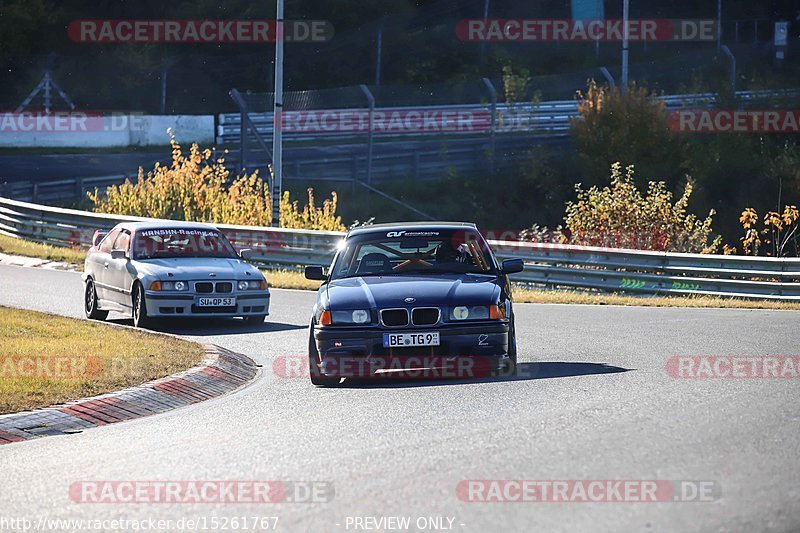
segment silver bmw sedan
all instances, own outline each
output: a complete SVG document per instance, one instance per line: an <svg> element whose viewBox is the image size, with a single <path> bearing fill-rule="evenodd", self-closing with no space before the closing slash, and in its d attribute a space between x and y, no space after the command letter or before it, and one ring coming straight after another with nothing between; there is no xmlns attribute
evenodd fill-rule
<svg viewBox="0 0 800 533"><path fill-rule="evenodd" d="M243 317L247 323L261 323L269 313L270 294L266 280L258 268L244 261L252 255L247 248L237 252L225 236L214 226L200 223L156 221L121 223L108 232L96 232L93 244L87 255L82 278L85 284L84 301L85 315L91 319L104 320L111 310L132 315L135 327L147 327L155 319L163 317Z"/></svg>

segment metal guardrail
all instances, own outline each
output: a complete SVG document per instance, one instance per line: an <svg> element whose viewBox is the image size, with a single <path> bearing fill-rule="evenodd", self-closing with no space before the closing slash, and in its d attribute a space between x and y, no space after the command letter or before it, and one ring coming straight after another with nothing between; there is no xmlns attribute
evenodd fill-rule
<svg viewBox="0 0 800 533"><path fill-rule="evenodd" d="M561 100L535 103L496 104L496 116L494 121L481 121L485 128L478 131L468 131L452 134L456 136L464 136L489 133L493 123L495 133L525 132L554 137L568 135L571 120L578 115L576 100ZM713 93L669 95L658 97L670 111L691 106L708 107L714 104L717 96ZM227 113L218 115L217 145L229 144L238 141L241 133L241 113ZM458 105L416 106L412 108L394 107L376 107L373 111L388 114L406 109L412 109L423 112L466 111L491 113L492 106L488 102L484 104ZM297 141L316 140L338 140L364 137L365 132L337 131L294 132L288 131L284 133L284 139ZM755 101L777 97L797 96L798 90L783 91L763 90L759 91L738 91L735 96L740 102ZM248 116L261 137L266 140L272 137L273 117L272 112L252 113ZM406 137L422 137L435 134L440 136L442 132L398 131L381 133L381 138ZM362 108L328 110L368 113L370 109ZM326 110L305 110L309 112L322 113Z"/></svg>
<svg viewBox="0 0 800 533"><path fill-rule="evenodd" d="M707 295L772 300L800 301L800 259L791 259L674 253L540 243L489 240L499 259L522 258L526 263L525 271L512 277L513 281L555 287L570 287L660 295ZM89 247L95 229L109 229L121 221L154 220L145 218L103 214L31 204L0 197L0 233L7 235L59 246ZM330 263L337 244L344 237L342 232L299 230L218 224L220 228L236 246L252 248L255 254L254 260L265 264L288 267L313 264L326 265Z"/></svg>
<svg viewBox="0 0 800 533"><path fill-rule="evenodd" d="M411 144L398 147L392 150L377 151L372 157L372 173L374 182L406 178L421 180L440 178L454 172L467 174L487 169L487 144L485 139L460 139L445 146L437 144L435 148L420 149ZM284 152L284 179L346 182L364 178L367 166L367 155L361 145L354 145L351 151L342 151L341 155L331 155L327 152L315 153L296 153L290 149ZM86 192L123 183L127 176L135 182L136 172L128 176L122 175L39 181L14 181L0 184L0 196L37 203L62 203L66 200L86 199ZM497 138L494 162L496 170L512 169L518 164L517 159L523 157L537 140L525 134Z"/></svg>
<svg viewBox="0 0 800 533"><path fill-rule="evenodd" d="M135 180L135 172L132 176L120 175L62 179L37 182L23 181L14 181L7 183L0 183L0 195L21 200L29 200L33 202L57 203L72 199L85 199L87 192L94 192L94 189L105 190L108 186L122 184L127 177Z"/></svg>
<svg viewBox="0 0 800 533"><path fill-rule="evenodd" d="M774 300L800 301L800 259L679 253L526 242L489 241L499 258L517 257L525 259L527 269L514 280L554 287L568 287L598 289L609 292L630 292L642 294L704 295Z"/></svg>
<svg viewBox="0 0 800 533"><path fill-rule="evenodd" d="M50 245L86 248L91 247L94 231L98 229L107 230L121 222L130 221L151 221L156 220L151 218L104 214L34 204L0 197L0 233L7 235ZM255 253L254 260L272 265L294 266L308 264L324 264L329 263L336 245L344 235L340 232L333 232L215 224L238 248L252 248Z"/></svg>

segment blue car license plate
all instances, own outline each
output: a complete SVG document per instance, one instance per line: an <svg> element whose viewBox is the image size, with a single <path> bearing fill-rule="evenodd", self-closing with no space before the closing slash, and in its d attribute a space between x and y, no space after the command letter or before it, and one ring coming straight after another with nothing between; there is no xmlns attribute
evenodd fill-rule
<svg viewBox="0 0 800 533"><path fill-rule="evenodd" d="M421 332L417 333L384 333L383 338L383 346L388 348L399 347L411 347L440 346L440 341L439 332Z"/></svg>

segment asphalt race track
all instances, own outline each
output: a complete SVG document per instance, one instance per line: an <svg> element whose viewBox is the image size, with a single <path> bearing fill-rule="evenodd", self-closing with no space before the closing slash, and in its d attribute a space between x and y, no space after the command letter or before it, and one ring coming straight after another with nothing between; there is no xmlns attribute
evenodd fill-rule
<svg viewBox="0 0 800 533"><path fill-rule="evenodd" d="M280 377L271 371L275 358L307 354L307 325L314 294L274 289L272 314L263 326L245 327L237 321L219 321L194 327L174 323L164 329L247 354L263 366L261 378L238 393L159 416L98 428L74 435L39 439L0 447L0 514L7 517L90 518L278 517L278 531L355 531L354 517L420 517L450 517L453 531L800 531L800 382L796 379L674 379L664 370L668 358L678 355L798 355L800 312L772 311L633 308L605 306L518 305L516 309L521 377L502 380L359 383L331 389L316 389L305 379ZM79 480L292 480L332 482L336 494L329 503L228 504L76 504L69 499L69 487ZM713 482L720 491L713 501L649 503L472 503L460 501L455 491L460 480L700 480ZM81 317L82 287L77 273L0 266L0 304Z"/></svg>

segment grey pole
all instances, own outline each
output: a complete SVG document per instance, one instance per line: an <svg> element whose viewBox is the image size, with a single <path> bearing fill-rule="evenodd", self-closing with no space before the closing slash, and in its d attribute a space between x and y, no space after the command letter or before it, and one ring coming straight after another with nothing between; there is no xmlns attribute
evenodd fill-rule
<svg viewBox="0 0 800 533"><path fill-rule="evenodd" d="M626 91L628 84L628 52L629 30L629 0L623 0L623 34L622 57L621 89L623 93Z"/></svg>
<svg viewBox="0 0 800 533"><path fill-rule="evenodd" d="M168 68L165 62L162 66L161 77L161 91L160 112L162 115L165 114L166 100L166 95L167 83L166 81Z"/></svg>
<svg viewBox="0 0 800 533"><path fill-rule="evenodd" d="M496 124L496 118L497 114L496 110L497 104L497 92L490 80L487 78L482 78L484 85L490 94L491 102L491 112L490 135L490 172L493 176L495 168L495 160L496 140L495 136Z"/></svg>
<svg viewBox="0 0 800 533"><path fill-rule="evenodd" d="M44 96L45 100L45 113L48 114L50 113L52 107L51 90L51 84L50 82L51 78L50 71L46 71L45 74Z"/></svg>
<svg viewBox="0 0 800 533"><path fill-rule="evenodd" d="M248 124L248 111L245 103L238 90L234 88L231 92L231 95L238 104L240 111L240 172L244 174L247 163L247 138L248 132L247 128Z"/></svg>
<svg viewBox="0 0 800 533"><path fill-rule="evenodd" d="M735 57L727 45L721 45L721 51L729 58L731 65L731 78L730 83L732 92L735 94L736 90L736 61Z"/></svg>
<svg viewBox="0 0 800 533"><path fill-rule="evenodd" d="M366 180L368 184L371 184L373 151L373 120L375 104L375 99L373 95L366 85L363 84L359 86L367 99L369 108L369 126L367 148L367 173ZM353 179L354 181L358 179L358 175L354 174Z"/></svg>
<svg viewBox="0 0 800 533"><path fill-rule="evenodd" d="M273 159L272 216L272 227L280 227L280 204L282 188L282 123L283 89L284 21L284 0L277 0L275 70L273 129Z"/></svg>
<svg viewBox="0 0 800 533"><path fill-rule="evenodd" d="M600 55L600 43L599 39L595 39L595 51L596 59L599 59ZM600 8L602 0L597 0L595 10L595 16L599 16Z"/></svg>
<svg viewBox="0 0 800 533"><path fill-rule="evenodd" d="M167 79L168 71L173 64L175 59L171 57L165 57L162 65L161 76L161 91L160 112L162 115L166 113L166 103L167 83Z"/></svg>
<svg viewBox="0 0 800 533"><path fill-rule="evenodd" d="M381 76L382 48L382 42L384 25L385 19L383 19L380 24L378 32L376 48L376 62L375 85L380 86Z"/></svg>
<svg viewBox="0 0 800 533"><path fill-rule="evenodd" d="M485 40L481 42L479 64L480 62L481 67L485 67L486 57L486 42ZM490 0L484 0L483 11L483 20L485 25L488 18L489 8L489 4Z"/></svg>
<svg viewBox="0 0 800 533"><path fill-rule="evenodd" d="M600 67L601 72L612 88L616 87L616 85L615 81L613 77L606 67L602 66L604 67Z"/></svg>

